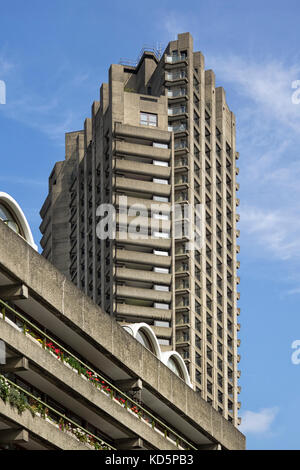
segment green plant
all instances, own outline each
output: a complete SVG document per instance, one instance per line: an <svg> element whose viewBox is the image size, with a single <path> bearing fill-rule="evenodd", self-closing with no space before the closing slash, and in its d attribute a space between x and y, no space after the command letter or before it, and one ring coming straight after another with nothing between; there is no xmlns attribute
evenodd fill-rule
<svg viewBox="0 0 300 470"><path fill-rule="evenodd" d="M5 402L3 403L7 403L7 402L9 395L9 387L8 383L5 379L4 377L0 377L0 398Z"/></svg>

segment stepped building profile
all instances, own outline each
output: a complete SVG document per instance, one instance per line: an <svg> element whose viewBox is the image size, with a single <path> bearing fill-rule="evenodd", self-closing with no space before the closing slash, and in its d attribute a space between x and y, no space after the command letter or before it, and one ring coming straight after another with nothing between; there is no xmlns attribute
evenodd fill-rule
<svg viewBox="0 0 300 470"><path fill-rule="evenodd" d="M92 104L92 118L86 119L83 130L67 133L65 160L56 163L49 179L49 193L41 210L42 255L108 314L126 328L136 331L135 324L146 323L155 334L162 354L175 350L184 362L194 391L234 426L238 426L239 393L238 314L239 284L237 255L239 251L237 223L239 219L236 175L238 174L234 115L227 106L224 89L216 86L213 70L205 70L203 54L193 51L193 39L189 33L178 34L178 39L170 42L162 56L151 50L144 49L136 65L120 64L110 66L109 81L101 85L100 100ZM106 238L100 234L102 216L107 217L104 208L113 208L114 234ZM183 380L185 371L180 365L180 360L175 355L169 365ZM140 237L125 236L129 226L138 220ZM175 207L189 207L188 216L177 217ZM189 226L189 232L176 237L178 226ZM154 345L140 333L140 339L153 351Z"/></svg>

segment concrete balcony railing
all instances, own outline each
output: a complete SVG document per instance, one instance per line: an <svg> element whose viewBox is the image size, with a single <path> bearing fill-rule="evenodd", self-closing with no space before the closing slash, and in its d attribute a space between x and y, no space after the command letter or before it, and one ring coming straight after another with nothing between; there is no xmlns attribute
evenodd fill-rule
<svg viewBox="0 0 300 470"><path fill-rule="evenodd" d="M161 256L153 254L145 253L137 251L131 251L123 249L124 250L116 249L116 261L118 262L122 261L123 262L128 262L146 264L151 266L155 266L167 268L171 267L171 256Z"/></svg>
<svg viewBox="0 0 300 470"><path fill-rule="evenodd" d="M139 235L139 239L147 238L147 235L150 236L150 230L163 232L165 231L170 232L171 226L171 221L164 219L152 217L145 217L139 216L139 222L138 224L143 232L137 234L134 231L134 235L129 232L128 235L129 238L133 238L135 235ZM126 216L118 213L116 217L116 220L119 225L120 229L130 230L130 225L136 222L136 216ZM131 228L135 229L135 225ZM164 217L168 217L167 215Z"/></svg>
<svg viewBox="0 0 300 470"><path fill-rule="evenodd" d="M172 90L168 90L167 94L168 98L174 98L183 97L187 95L187 90L185 89L174 89Z"/></svg>
<svg viewBox="0 0 300 470"><path fill-rule="evenodd" d="M170 116L174 116L186 113L187 111L187 107L185 106L176 106L169 108L168 109L168 115Z"/></svg>
<svg viewBox="0 0 300 470"><path fill-rule="evenodd" d="M149 158L152 160L170 161L171 157L171 149L152 146L150 145L144 145L126 142L124 141L115 141L115 152L116 154L133 156Z"/></svg>
<svg viewBox="0 0 300 470"><path fill-rule="evenodd" d="M166 55L165 58L166 63L172 64L177 63L183 61L187 61L187 59L186 55L174 55L170 56Z"/></svg>
<svg viewBox="0 0 300 470"><path fill-rule="evenodd" d="M188 184L188 175L186 174L182 174L180 175L176 175L174 181L175 184Z"/></svg>
<svg viewBox="0 0 300 470"><path fill-rule="evenodd" d="M174 72L167 72L166 75L166 80L170 81L174 81L178 80L185 79L187 78L187 74L185 70L180 70L182 71Z"/></svg>
<svg viewBox="0 0 300 470"><path fill-rule="evenodd" d="M116 268L116 279L119 280L133 281L142 282L146 282L165 285L169 286L171 283L171 275L163 273L158 273L151 271L123 268Z"/></svg>
<svg viewBox="0 0 300 470"><path fill-rule="evenodd" d="M175 202L181 202L188 201L188 193L186 192L181 192L179 193L175 193Z"/></svg>
<svg viewBox="0 0 300 470"><path fill-rule="evenodd" d="M152 289L139 288L137 287L121 286L117 286L117 290L116 294L117 298L132 299L162 303L166 303L168 304L171 302L172 294L171 292L159 291Z"/></svg>
<svg viewBox="0 0 300 470"><path fill-rule="evenodd" d="M178 167L188 166L188 159L184 157L180 157L182 158L176 158L175 161L175 165L176 169Z"/></svg>
<svg viewBox="0 0 300 470"><path fill-rule="evenodd" d="M172 328L168 327L165 327L153 326L151 327L155 334L157 338L170 339L172 336Z"/></svg>
<svg viewBox="0 0 300 470"><path fill-rule="evenodd" d="M115 123L115 135L120 136L132 138L139 138L148 140L152 140L154 142L169 143L171 139L171 135L168 131L159 129L156 127L141 127L128 125L120 123Z"/></svg>
<svg viewBox="0 0 300 470"><path fill-rule="evenodd" d="M138 198L130 197L126 197L126 200L121 196L117 194L116 197L116 201L115 201L119 208L129 208L133 206L137 209L139 208L143 209L147 209L149 211L156 209L163 214L171 214L171 203L167 202L163 202L157 201L150 199Z"/></svg>
<svg viewBox="0 0 300 470"><path fill-rule="evenodd" d="M116 177L115 182L115 188L120 190L127 191L142 192L140 193L155 195L166 197L170 196L171 192L171 186L168 184L163 184L144 181L129 178L121 177Z"/></svg>
<svg viewBox="0 0 300 470"><path fill-rule="evenodd" d="M142 305L133 305L122 303L117 303L116 307L116 311L117 315L121 315L129 319L132 318L136 319L138 317L142 319L154 319L164 321L171 321L172 317L172 311L169 309L160 309L151 307L147 307ZM118 290L119 293L119 287Z"/></svg>
<svg viewBox="0 0 300 470"><path fill-rule="evenodd" d="M183 132L187 130L187 125L185 124L180 124L178 125L174 125L168 126L168 130L171 132Z"/></svg>
<svg viewBox="0 0 300 470"><path fill-rule="evenodd" d="M176 292L178 290L182 291L183 290L188 290L190 286L189 285L189 281L187 280L181 280L183 281L176 282L175 287Z"/></svg>
<svg viewBox="0 0 300 470"><path fill-rule="evenodd" d="M162 238L154 238L152 237L135 239L127 237L127 230L123 237L122 232L118 231L116 234L116 240L119 245L125 246L129 245L139 247L147 247L155 249L159 249L163 251L168 251L171 247L171 238L166 239Z"/></svg>
<svg viewBox="0 0 300 470"><path fill-rule="evenodd" d="M174 148L175 150L179 150L186 149L187 147L187 141L181 141L179 142L175 141L174 144Z"/></svg>
<svg viewBox="0 0 300 470"><path fill-rule="evenodd" d="M146 164L127 160L117 159L115 162L115 170L126 173L131 174L136 174L164 178L169 179L171 172L171 168L159 165L150 164Z"/></svg>

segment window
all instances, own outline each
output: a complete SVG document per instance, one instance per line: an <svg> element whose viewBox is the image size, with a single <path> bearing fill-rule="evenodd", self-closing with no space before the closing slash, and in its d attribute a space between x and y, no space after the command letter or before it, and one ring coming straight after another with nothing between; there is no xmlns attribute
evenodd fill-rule
<svg viewBox="0 0 300 470"><path fill-rule="evenodd" d="M1 220L13 230L17 233L20 233L21 231L19 225L15 219L15 218L11 212L2 204L0 204L0 220Z"/></svg>
<svg viewBox="0 0 300 470"><path fill-rule="evenodd" d="M179 366L178 365L177 361L174 358L170 357L167 363L167 365L178 377L183 378L182 373Z"/></svg>
<svg viewBox="0 0 300 470"><path fill-rule="evenodd" d="M142 344L143 346L149 350L154 353L154 349L150 340L148 336L141 330L139 330L136 335L136 340Z"/></svg>
<svg viewBox="0 0 300 470"><path fill-rule="evenodd" d="M143 125L157 127L157 115L155 114L141 112L140 115L140 124Z"/></svg>

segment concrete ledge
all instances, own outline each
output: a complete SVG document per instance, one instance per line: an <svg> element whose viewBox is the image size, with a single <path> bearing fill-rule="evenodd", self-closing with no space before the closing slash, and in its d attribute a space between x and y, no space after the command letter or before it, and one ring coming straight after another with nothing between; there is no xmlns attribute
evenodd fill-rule
<svg viewBox="0 0 300 470"><path fill-rule="evenodd" d="M144 386L154 390L165 401L177 409L179 413L183 414L206 434L212 436L227 449L245 449L245 436L214 409L156 358L151 352L147 350L133 338L112 318L106 314L62 275L57 269L37 253L24 241L3 223L0 221L0 246L6 247L0 251L0 267L9 273L19 281L27 285L31 295L38 300L43 299L54 314L65 317L66 321L75 327L83 330L86 336L106 350L109 354L133 373L137 377L142 379Z"/></svg>
<svg viewBox="0 0 300 470"><path fill-rule="evenodd" d="M118 426L128 432L128 436L134 436L136 434L155 448L163 450L177 450L176 445L167 440L150 426L137 418L113 400L66 366L33 341L4 321L0 319L0 339L10 345L21 354L26 356L34 364L45 371L45 376L51 376L52 382L60 389L67 393L71 391L73 396L83 397L86 402L84 406L92 408L97 407L102 414L121 424Z"/></svg>
<svg viewBox="0 0 300 470"><path fill-rule="evenodd" d="M48 444L53 445L54 448L62 450L90 450L92 449L79 441L60 430L50 423L37 416L33 417L32 416L29 410L25 410L21 416L16 409L5 403L0 398L0 415L12 421L18 426L26 430L36 436L45 440Z"/></svg>

